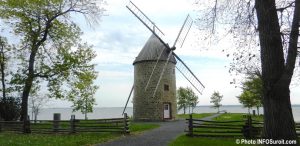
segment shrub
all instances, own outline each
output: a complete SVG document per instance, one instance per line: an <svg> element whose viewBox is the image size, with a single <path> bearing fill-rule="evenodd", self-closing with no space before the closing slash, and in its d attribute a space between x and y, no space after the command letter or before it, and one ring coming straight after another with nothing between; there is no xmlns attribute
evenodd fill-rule
<svg viewBox="0 0 300 146"><path fill-rule="evenodd" d="M3 99L4 98L0 98L0 119L3 119L5 121L11 121L18 120L20 116L21 106L20 102L21 103L19 98L10 97Z"/></svg>

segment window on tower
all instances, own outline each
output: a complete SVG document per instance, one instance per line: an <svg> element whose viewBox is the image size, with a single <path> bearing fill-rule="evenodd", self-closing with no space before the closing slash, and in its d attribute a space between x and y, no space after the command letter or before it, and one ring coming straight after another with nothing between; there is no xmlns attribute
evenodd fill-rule
<svg viewBox="0 0 300 146"><path fill-rule="evenodd" d="M164 91L169 91L169 86L170 85L164 84Z"/></svg>

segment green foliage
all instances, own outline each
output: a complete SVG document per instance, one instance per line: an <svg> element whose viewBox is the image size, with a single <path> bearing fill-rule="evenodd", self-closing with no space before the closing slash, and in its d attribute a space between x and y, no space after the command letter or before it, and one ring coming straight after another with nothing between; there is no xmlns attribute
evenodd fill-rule
<svg viewBox="0 0 300 146"><path fill-rule="evenodd" d="M190 112L190 108L195 108L198 102L198 97L193 91L191 88L187 87L186 88L180 87L177 91L177 100L178 110L183 109L184 111L184 115L186 112L186 108L189 108L189 114Z"/></svg>
<svg viewBox="0 0 300 146"><path fill-rule="evenodd" d="M211 106L218 109L218 113L219 111L219 107L223 105L221 103L223 96L224 95L219 95L221 94L217 91L214 91L214 92L211 97L210 99L211 99L210 103L213 103L213 106Z"/></svg>
<svg viewBox="0 0 300 146"><path fill-rule="evenodd" d="M236 97L238 98L240 103L244 105L243 106L248 108L248 110L253 107L255 106L255 97L254 99L255 95L253 94L252 93L252 92L245 90L247 91L243 91L241 95Z"/></svg>
<svg viewBox="0 0 300 146"><path fill-rule="evenodd" d="M238 98L240 103L244 105L243 106L248 108L248 110L253 107L261 107L262 105L263 89L262 85L262 81L260 77L256 75L250 75L245 82L242 83L242 86L243 92L241 93L242 94L236 97Z"/></svg>
<svg viewBox="0 0 300 146"><path fill-rule="evenodd" d="M19 98L9 97L4 98L6 99L0 98L0 119L3 119L5 121L13 121L18 120L20 116L20 112L21 106Z"/></svg>
<svg viewBox="0 0 300 146"><path fill-rule="evenodd" d="M96 104L94 96L95 93L99 86L93 85L93 81L97 78L97 72L96 72L92 70L90 71L84 72L80 74L78 74L78 81L76 82L74 82L74 87L72 92L70 92L71 101L73 102L73 111L77 111L80 110L84 115L85 113L85 119L87 119L87 113L92 112L93 112L93 105L95 105Z"/></svg>
<svg viewBox="0 0 300 146"><path fill-rule="evenodd" d="M73 96L73 92L79 93L84 90L80 86L85 86L84 80L96 79L96 72L93 70L95 65L90 63L96 56L95 52L86 43L82 44L80 37L82 33L79 27L72 20L72 14L81 14L90 22L97 22L105 10L96 5L95 0L76 1L78 0L49 0L45 1L35 0L27 1L8 0L0 2L0 16L6 24L11 26L14 35L18 36L20 43L20 48L16 53L21 63L18 67L18 70L12 81L22 90L22 102L24 102L22 109L22 114L24 118L27 114L27 108L28 96L32 86L42 83L47 83L50 98L66 99L74 102L75 105L79 105L80 101ZM95 91L97 86L90 86L91 91L87 94L92 95ZM103 0L99 0L96 4L103 4ZM92 99L89 103L95 103ZM82 97L86 97L84 94Z"/></svg>
<svg viewBox="0 0 300 146"><path fill-rule="evenodd" d="M12 85L11 87L11 79L12 71L13 69L9 66L11 66L10 62L13 60L13 56L12 52L14 51L14 47L10 45L5 37L0 36L0 81L1 79L0 88L0 92L2 92L1 96L2 98L6 98L8 96L12 96L15 90L14 89Z"/></svg>

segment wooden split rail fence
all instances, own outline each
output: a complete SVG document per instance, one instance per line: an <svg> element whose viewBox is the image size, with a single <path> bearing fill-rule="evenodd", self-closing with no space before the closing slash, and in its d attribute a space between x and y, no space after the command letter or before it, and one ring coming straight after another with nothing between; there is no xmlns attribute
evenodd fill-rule
<svg viewBox="0 0 300 146"><path fill-rule="evenodd" d="M234 137L255 138L260 138L262 134L263 122L257 121L252 119L251 116L247 116L247 120L227 121L214 121L197 119L193 119L192 114L188 119L186 119L188 126L186 131L188 136L195 137ZM296 123L296 128L298 136L300 136L300 123Z"/></svg>
<svg viewBox="0 0 300 146"><path fill-rule="evenodd" d="M126 133L130 133L129 126L129 118L125 112L124 117L125 118L98 119L93 119L85 120L75 119L75 115L72 115L70 120L58 120L61 118L55 119L58 117L54 115L54 120L44 120L30 121L30 128L32 133L43 133L47 134L56 133L71 133L92 132L109 132ZM19 132L22 133L23 131L23 121L0 121L0 132L7 131L15 132Z"/></svg>

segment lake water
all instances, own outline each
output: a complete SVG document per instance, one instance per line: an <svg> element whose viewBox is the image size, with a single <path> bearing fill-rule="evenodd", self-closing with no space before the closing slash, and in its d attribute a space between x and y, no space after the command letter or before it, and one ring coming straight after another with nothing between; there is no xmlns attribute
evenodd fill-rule
<svg viewBox="0 0 300 146"><path fill-rule="evenodd" d="M64 120L69 120L71 116L71 115L75 115L76 119L84 119L84 115L79 112L72 112L72 108L44 108L46 109L41 109L41 111L37 118L40 120L52 120L53 118L53 114L56 113L61 113L61 119ZM88 118L90 119L111 118L117 118L122 117L122 115L123 107L100 107L98 108L94 108L94 112L92 113L88 113ZM220 108L220 110L225 110L230 113L246 113L248 112L247 108L243 108L242 106L238 105L225 105ZM207 113L216 112L217 110L208 106L198 106L194 109L194 113ZM300 122L300 105L293 105L292 108L295 121ZM132 107L128 107L125 112L130 116L132 116ZM183 111L181 110L177 112L179 113L183 113ZM260 109L260 113L263 113L262 109Z"/></svg>

